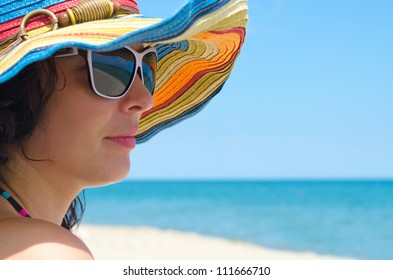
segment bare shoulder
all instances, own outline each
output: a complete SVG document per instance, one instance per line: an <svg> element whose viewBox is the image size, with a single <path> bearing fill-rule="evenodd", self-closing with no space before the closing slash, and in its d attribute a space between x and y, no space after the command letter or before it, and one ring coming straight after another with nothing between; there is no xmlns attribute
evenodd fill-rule
<svg viewBox="0 0 393 280"><path fill-rule="evenodd" d="M89 259L93 259L91 252L81 240L71 232L57 225L37 219L9 218L0 220L0 259Z"/></svg>

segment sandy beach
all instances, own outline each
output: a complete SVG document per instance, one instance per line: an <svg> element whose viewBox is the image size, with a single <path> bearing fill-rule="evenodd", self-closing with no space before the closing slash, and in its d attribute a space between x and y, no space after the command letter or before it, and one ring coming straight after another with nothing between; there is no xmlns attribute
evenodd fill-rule
<svg viewBox="0 0 393 280"><path fill-rule="evenodd" d="M163 230L150 227L101 226L82 224L79 228L76 233L89 247L96 259L169 259L238 259L297 259L301 260L332 259L338 259L337 257L320 255L310 252L295 252L275 250L268 249L257 245L245 242L228 240L220 238L205 236L193 233L170 230Z"/></svg>

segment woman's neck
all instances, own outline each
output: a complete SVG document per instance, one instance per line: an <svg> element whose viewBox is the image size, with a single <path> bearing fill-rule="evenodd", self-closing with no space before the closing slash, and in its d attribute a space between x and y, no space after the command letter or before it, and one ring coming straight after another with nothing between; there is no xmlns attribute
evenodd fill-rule
<svg viewBox="0 0 393 280"><path fill-rule="evenodd" d="M17 156L13 156L13 159L8 161L1 169L6 184L2 187L12 195L30 215L33 218L40 219L60 225L71 203L78 194L84 187L59 170L54 162L50 161L33 161L26 158L22 155Z"/></svg>

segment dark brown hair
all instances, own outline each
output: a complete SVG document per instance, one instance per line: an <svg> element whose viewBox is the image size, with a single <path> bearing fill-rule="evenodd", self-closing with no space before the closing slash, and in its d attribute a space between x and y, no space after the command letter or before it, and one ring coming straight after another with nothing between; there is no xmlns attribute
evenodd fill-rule
<svg viewBox="0 0 393 280"><path fill-rule="evenodd" d="M33 161L41 161L41 159L31 159L24 153L22 143L32 135L33 131L41 119L43 110L48 101L51 97L56 87L58 74L56 70L56 66L53 57L46 60L34 63L26 67L12 79L0 84L0 164L5 164L9 158L7 147L13 146L20 148L26 158ZM70 230L80 223L85 208L84 203L84 198L83 193L73 200L62 222L62 227ZM4 175L0 173L0 181L7 185Z"/></svg>

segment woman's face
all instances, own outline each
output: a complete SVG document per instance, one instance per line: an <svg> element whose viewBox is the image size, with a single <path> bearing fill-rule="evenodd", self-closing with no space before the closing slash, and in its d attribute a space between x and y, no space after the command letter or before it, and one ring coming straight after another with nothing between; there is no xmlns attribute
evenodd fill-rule
<svg viewBox="0 0 393 280"><path fill-rule="evenodd" d="M75 179L86 185L99 185L111 183L122 179L128 174L130 167L130 153L135 145L135 136L138 129L138 123L142 113L152 107L153 99L143 84L139 77L137 77L128 93L120 99L106 99L95 94L89 84L85 59L80 56L72 56L56 59L58 78L56 90L46 106L42 120L25 146L27 156L36 159L50 159L45 164L58 175Z"/></svg>

